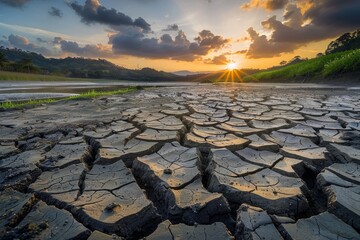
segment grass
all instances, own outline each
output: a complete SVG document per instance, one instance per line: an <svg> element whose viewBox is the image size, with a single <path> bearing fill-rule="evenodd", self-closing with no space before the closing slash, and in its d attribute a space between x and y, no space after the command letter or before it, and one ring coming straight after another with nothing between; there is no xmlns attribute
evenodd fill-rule
<svg viewBox="0 0 360 240"><path fill-rule="evenodd" d="M27 73L14 72L0 71L0 81L16 81L20 80L25 81L93 81L91 80L98 81L102 79L97 79L71 78L62 76L48 75L37 74Z"/></svg>
<svg viewBox="0 0 360 240"><path fill-rule="evenodd" d="M8 109L21 108L26 106L37 105L41 104L50 103L58 101L59 100L48 98L50 99L44 99L32 100L20 102L13 102L9 101L0 103L0 108L4 109Z"/></svg>
<svg viewBox="0 0 360 240"><path fill-rule="evenodd" d="M272 70L266 70L252 75L244 78L244 80L250 81L253 80L287 80L295 78L324 78L328 77L337 76L341 74L350 73L356 72L360 70L360 49L336 53L323 56L318 58L312 59L296 64Z"/></svg>
<svg viewBox="0 0 360 240"><path fill-rule="evenodd" d="M15 102L9 101L4 102L0 103L0 109L15 109L42 104L57 102L68 100L90 99L99 97L117 95L128 93L138 90L137 89L136 87L128 87L130 88L119 89L121 90L109 91L98 91L92 90L85 93L82 93L76 96L72 96L60 99L55 99L51 98L45 99L32 100Z"/></svg>
<svg viewBox="0 0 360 240"><path fill-rule="evenodd" d="M68 99L84 99L100 97L105 96L117 95L131 92L136 90L136 88L134 87L128 87L130 88L119 89L121 90L109 91L100 91L92 90L85 93L82 93L78 95L68 97Z"/></svg>

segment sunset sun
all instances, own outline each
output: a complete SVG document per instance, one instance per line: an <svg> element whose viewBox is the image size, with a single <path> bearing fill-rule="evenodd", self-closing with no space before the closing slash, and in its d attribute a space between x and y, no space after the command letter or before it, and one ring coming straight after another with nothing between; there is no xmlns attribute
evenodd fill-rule
<svg viewBox="0 0 360 240"><path fill-rule="evenodd" d="M59 0L0 0L0 239L85 239L325 239L360 239L360 0Z"/></svg>
<svg viewBox="0 0 360 240"><path fill-rule="evenodd" d="M237 64L235 63L228 63L226 67L227 70L232 71L238 68Z"/></svg>

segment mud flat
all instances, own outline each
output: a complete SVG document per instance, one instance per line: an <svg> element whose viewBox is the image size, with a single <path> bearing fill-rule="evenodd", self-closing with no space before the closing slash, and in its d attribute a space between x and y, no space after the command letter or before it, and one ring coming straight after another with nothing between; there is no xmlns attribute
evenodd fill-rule
<svg viewBox="0 0 360 240"><path fill-rule="evenodd" d="M303 88L298 86L279 88L269 85L260 86L242 85L194 85L188 86L177 86L153 88L117 96L86 100L65 101L19 110L1 111L0 119L0 239L8 239L360 239L360 92L341 88Z"/></svg>

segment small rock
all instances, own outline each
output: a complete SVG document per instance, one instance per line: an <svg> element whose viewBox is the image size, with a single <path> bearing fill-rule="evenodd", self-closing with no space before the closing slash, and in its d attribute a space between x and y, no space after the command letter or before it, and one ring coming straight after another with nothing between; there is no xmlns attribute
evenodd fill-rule
<svg viewBox="0 0 360 240"><path fill-rule="evenodd" d="M107 205L105 209L107 211L114 211L112 210L118 206L118 204L114 203L110 203L112 204Z"/></svg>

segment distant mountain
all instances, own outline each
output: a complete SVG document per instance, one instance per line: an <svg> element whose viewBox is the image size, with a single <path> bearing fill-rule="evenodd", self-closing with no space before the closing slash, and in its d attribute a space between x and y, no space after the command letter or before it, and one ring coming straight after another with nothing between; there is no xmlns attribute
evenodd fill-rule
<svg viewBox="0 0 360 240"><path fill-rule="evenodd" d="M328 54L345 51L350 50L359 49L360 47L360 30L357 30L357 31L349 33L346 33L344 34L334 41L331 42L328 47L325 53Z"/></svg>
<svg viewBox="0 0 360 240"><path fill-rule="evenodd" d="M181 70L183 71L179 71L173 72L171 73L179 76L189 76L203 74L209 74L214 72L210 71L206 71L194 72L185 70Z"/></svg>
<svg viewBox="0 0 360 240"><path fill-rule="evenodd" d="M144 68L140 70L133 70L118 66L104 59L96 59L74 58L69 57L61 59L51 58L47 58L39 54L31 52L23 51L19 49L9 49L0 47L0 53L3 53L6 59L11 62L20 62L25 59L30 60L33 65L40 69L41 73L48 74L55 74L69 77L84 78L106 79L123 80L155 81L170 81L179 80L177 75L148 68Z"/></svg>

